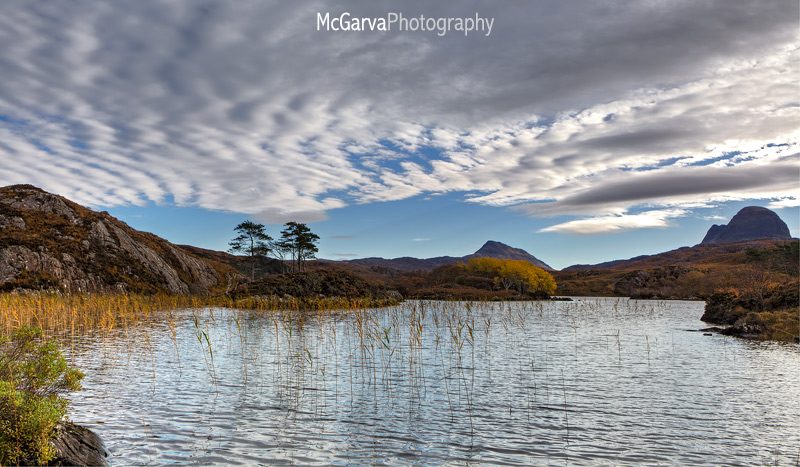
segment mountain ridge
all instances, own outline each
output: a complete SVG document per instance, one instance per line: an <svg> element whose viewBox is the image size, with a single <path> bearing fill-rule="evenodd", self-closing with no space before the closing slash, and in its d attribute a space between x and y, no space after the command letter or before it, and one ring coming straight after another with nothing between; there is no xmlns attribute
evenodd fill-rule
<svg viewBox="0 0 800 467"><path fill-rule="evenodd" d="M740 210L731 220L729 224L717 225L712 225L701 242L691 247L687 246L664 252L647 255L642 255L627 259L613 260L595 264L577 264L566 267L560 271L569 271L599 269L623 269L637 266L641 263L652 260L660 264L664 263L663 258L669 258L674 257L676 252L687 252L694 249L696 259L705 254L715 254L719 251L739 250L746 247L748 243L760 243L764 241L788 241L792 240L788 227L776 213L766 208L755 206L748 206ZM697 248L702 247L712 247L719 246L719 248ZM739 246L727 246L734 243ZM731 230L730 225L735 226Z"/></svg>
<svg viewBox="0 0 800 467"><path fill-rule="evenodd" d="M467 263L469 259L481 257L490 257L500 259L525 260L547 271L554 271L554 269L525 250L513 247L497 241L489 240L474 253L459 257L443 256L427 258L401 257L389 259L378 257L372 257L349 260L335 261L334 263L350 264L368 268L377 267L381 268L394 269L407 272L416 271L429 271L441 266L462 262Z"/></svg>

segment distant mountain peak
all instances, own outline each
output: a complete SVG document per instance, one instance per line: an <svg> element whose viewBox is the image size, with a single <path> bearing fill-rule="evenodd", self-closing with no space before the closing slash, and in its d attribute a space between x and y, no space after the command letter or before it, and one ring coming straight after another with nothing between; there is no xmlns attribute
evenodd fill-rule
<svg viewBox="0 0 800 467"><path fill-rule="evenodd" d="M540 260L523 249L515 248L500 242L489 240L478 250L474 253L463 258L466 260L479 257L488 257L502 259L523 260L528 261L536 266L546 270L554 270L550 266Z"/></svg>
<svg viewBox="0 0 800 467"><path fill-rule="evenodd" d="M462 262L468 262L471 258L488 257L502 259L509 259L529 261L536 266L549 271L555 270L523 249L511 247L503 243L489 240L478 250L472 254L461 257L444 256L424 259L405 257L391 259L377 258L365 258L342 261L347 263L369 268L376 267L402 270L407 271L430 271L440 266Z"/></svg>
<svg viewBox="0 0 800 467"><path fill-rule="evenodd" d="M713 225L708 231L701 243L702 244L733 242L764 239L790 240L791 236L787 225L775 212L763 207L750 206L742 209L734 216L728 224L718 225Z"/></svg>

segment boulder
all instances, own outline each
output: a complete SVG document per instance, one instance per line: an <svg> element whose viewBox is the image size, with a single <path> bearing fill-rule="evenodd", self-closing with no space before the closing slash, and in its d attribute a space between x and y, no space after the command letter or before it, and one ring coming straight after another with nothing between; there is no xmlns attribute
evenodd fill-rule
<svg viewBox="0 0 800 467"><path fill-rule="evenodd" d="M734 324L740 318L741 312L738 308L740 308L737 304L737 296L729 292L716 292L707 298L704 313L700 319L705 322L716 324L727 325Z"/></svg>
<svg viewBox="0 0 800 467"><path fill-rule="evenodd" d="M56 466L106 466L110 465L107 459L110 454L102 440L96 433L84 427L67 422L60 422L56 427L57 436L51 441L57 456L47 465Z"/></svg>

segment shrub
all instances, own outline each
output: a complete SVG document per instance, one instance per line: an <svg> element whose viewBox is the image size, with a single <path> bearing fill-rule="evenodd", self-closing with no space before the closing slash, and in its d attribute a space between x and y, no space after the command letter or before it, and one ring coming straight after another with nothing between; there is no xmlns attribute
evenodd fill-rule
<svg viewBox="0 0 800 467"><path fill-rule="evenodd" d="M296 298L341 297L350 298L361 298L365 297L384 298L388 296L388 292L385 286L368 281L354 274L344 271L329 269L322 269L314 271L276 275L254 281L241 291L239 295L266 295L283 296L287 294Z"/></svg>
<svg viewBox="0 0 800 467"><path fill-rule="evenodd" d="M26 464L41 465L52 459L55 453L49 442L55 434L55 426L66 414L68 402L62 395L80 389L80 381L84 375L78 370L68 366L55 341L42 339L42 330L32 327L23 327L0 339L0 465L15 465Z"/></svg>

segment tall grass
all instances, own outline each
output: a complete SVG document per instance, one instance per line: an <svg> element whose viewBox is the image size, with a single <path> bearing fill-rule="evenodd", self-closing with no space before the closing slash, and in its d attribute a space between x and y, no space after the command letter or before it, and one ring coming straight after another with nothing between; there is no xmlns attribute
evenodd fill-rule
<svg viewBox="0 0 800 467"><path fill-rule="evenodd" d="M0 294L0 329L4 334L24 326L33 326L52 331L76 331L84 329L96 329L109 330L141 322L150 322L156 315L163 317L164 312L189 308L223 307L261 311L276 310L312 310L318 312L341 309L363 309L391 304L387 301L368 298L285 298L272 296L262 297L234 298L229 296L192 296L168 294L71 294L49 293L13 294Z"/></svg>

